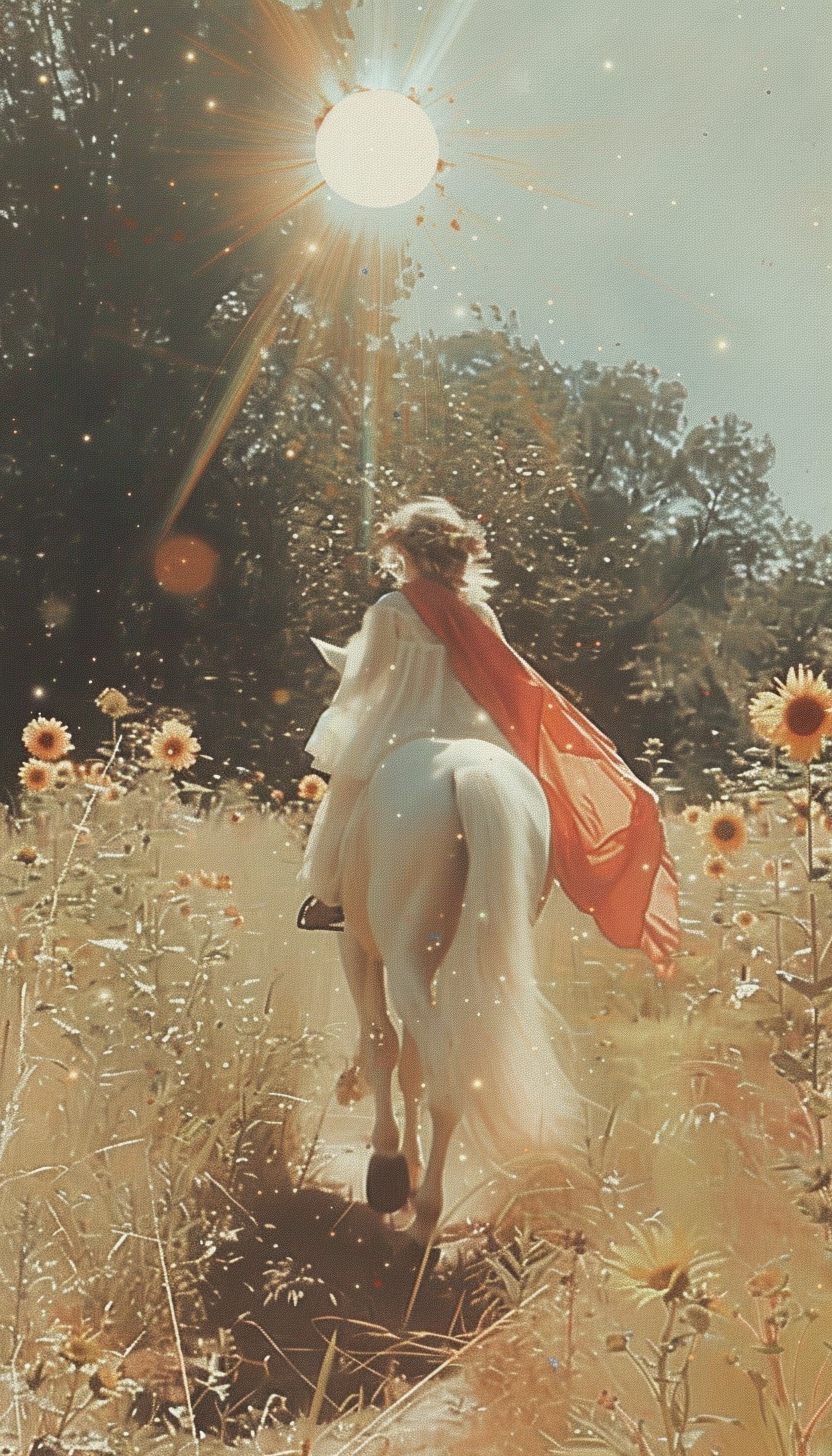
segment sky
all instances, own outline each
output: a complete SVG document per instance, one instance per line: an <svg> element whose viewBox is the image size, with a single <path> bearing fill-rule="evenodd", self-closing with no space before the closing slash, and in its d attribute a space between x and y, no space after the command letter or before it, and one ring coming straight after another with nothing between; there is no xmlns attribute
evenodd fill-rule
<svg viewBox="0 0 832 1456"><path fill-rule="evenodd" d="M524 339L538 337L547 356L571 366L591 357L607 365L638 359L688 387L690 425L732 411L772 438L778 454L770 480L789 513L821 531L832 530L832 312L832 166L832 5L822 0L567 0L445 0L445 10L460 28L420 81L454 97L431 105L443 156L454 163L444 175L448 215L433 207L411 245L426 273L402 313L399 331L406 337L417 327L448 334L471 326L470 302L516 309ZM513 159L501 174L470 154L474 150ZM405 30L420 8L418 0L396 0ZM359 49L376 0L355 13ZM451 211L461 225L455 236L447 230Z"/></svg>

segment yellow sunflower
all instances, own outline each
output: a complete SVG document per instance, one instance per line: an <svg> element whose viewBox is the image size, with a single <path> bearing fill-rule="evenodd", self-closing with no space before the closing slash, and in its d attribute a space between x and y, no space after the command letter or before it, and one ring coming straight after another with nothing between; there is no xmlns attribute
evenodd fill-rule
<svg viewBox="0 0 832 1456"><path fill-rule="evenodd" d="M179 771L190 768L195 762L202 747L188 726L176 720L167 720L151 737L149 748L151 758L166 765L174 771Z"/></svg>
<svg viewBox="0 0 832 1456"><path fill-rule="evenodd" d="M627 1224L633 1244L623 1247L612 1244L612 1252L604 1261L610 1272L612 1286L634 1298L640 1306L658 1296L668 1303L688 1296L695 1282L701 1281L716 1260L715 1255L703 1255L690 1237L679 1230L651 1224L641 1228Z"/></svg>
<svg viewBox="0 0 832 1456"><path fill-rule="evenodd" d="M711 878L719 880L724 879L730 872L730 866L727 860L721 854L710 856L705 862L704 867L705 873Z"/></svg>
<svg viewBox="0 0 832 1456"><path fill-rule="evenodd" d="M55 770L51 763L32 758L22 765L19 770L19 779L24 788L33 793L47 792L55 786L56 777Z"/></svg>
<svg viewBox="0 0 832 1456"><path fill-rule="evenodd" d="M707 835L710 846L716 853L737 853L744 847L746 836L745 822L742 810L728 803L719 803L710 811L707 821Z"/></svg>
<svg viewBox="0 0 832 1456"><path fill-rule="evenodd" d="M757 921L757 916L751 911L747 909L740 909L732 918L733 924L742 930L746 930L752 927Z"/></svg>
<svg viewBox="0 0 832 1456"><path fill-rule="evenodd" d="M67 753L72 751L73 745L68 729L58 719L49 719L39 716L28 723L22 732L22 740L27 751L35 758L51 763L63 758Z"/></svg>
<svg viewBox="0 0 832 1456"><path fill-rule="evenodd" d="M297 794L300 799L314 803L321 803L327 791L327 784L321 777L313 773L304 776L298 783Z"/></svg>
<svg viewBox="0 0 832 1456"><path fill-rule="evenodd" d="M789 668L785 684L775 678L777 692L765 691L755 696L749 705L749 717L756 732L778 746L787 748L791 757L807 764L820 756L822 737L832 735L832 689L826 683L822 673L816 678L811 670L800 665L797 669Z"/></svg>

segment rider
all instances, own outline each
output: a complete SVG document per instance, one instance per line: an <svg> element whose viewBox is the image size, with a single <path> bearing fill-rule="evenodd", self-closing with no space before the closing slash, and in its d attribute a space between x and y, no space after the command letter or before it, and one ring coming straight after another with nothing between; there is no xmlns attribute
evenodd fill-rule
<svg viewBox="0 0 832 1456"><path fill-rule="evenodd" d="M499 746L523 760L546 794L551 826L548 869L539 909L556 878L575 906L592 917L615 946L644 949L658 967L666 964L679 945L678 886L659 816L657 798L620 759L613 744L509 646L485 597L492 586L483 531L440 497L425 497L397 510L378 527L382 563L395 577L398 586L368 609L360 632L349 642L341 685L306 744L316 767L332 775L329 790L313 824L300 877L312 891L298 914L300 928L342 929L341 862L345 831L373 774L391 750L412 739L480 739Z"/></svg>
<svg viewBox="0 0 832 1456"><path fill-rule="evenodd" d="M448 500L430 495L408 504L388 516L376 529L381 565L395 578L397 589L385 594L366 612L360 632L349 641L341 683L329 708L324 711L305 747L313 756L313 768L332 775L329 788L313 823L300 876L312 893L301 908L298 924L303 929L340 929L344 923L340 906L340 853L347 825L364 788L391 747L428 736L443 739L478 738L514 751L488 714L468 693L450 667L448 651L399 588L416 581L436 581L458 595L494 633L503 638L499 623L486 598L495 584L489 571L484 531L478 522L465 520Z"/></svg>

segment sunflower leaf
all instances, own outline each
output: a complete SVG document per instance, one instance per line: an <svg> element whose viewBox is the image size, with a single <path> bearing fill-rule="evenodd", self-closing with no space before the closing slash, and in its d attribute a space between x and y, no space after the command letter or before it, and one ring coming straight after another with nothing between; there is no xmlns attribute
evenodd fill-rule
<svg viewBox="0 0 832 1456"><path fill-rule="evenodd" d="M772 1055L770 1059L776 1070L792 1082L811 1081L812 1073L801 1061L787 1052L779 1052Z"/></svg>
<svg viewBox="0 0 832 1456"><path fill-rule="evenodd" d="M778 979L810 1000L814 1000L832 989L832 976L828 976L815 980L808 979L783 970L779 969L775 973Z"/></svg>

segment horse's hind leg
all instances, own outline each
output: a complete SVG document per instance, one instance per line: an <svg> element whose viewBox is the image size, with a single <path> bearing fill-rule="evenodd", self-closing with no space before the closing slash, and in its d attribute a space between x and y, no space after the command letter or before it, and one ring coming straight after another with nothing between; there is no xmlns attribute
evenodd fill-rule
<svg viewBox="0 0 832 1456"><path fill-rule="evenodd" d="M437 1015L430 989L437 961L443 957L435 953L445 923L455 928L454 904L459 904L467 863L454 834L452 854L445 854L447 867L440 879L439 893L435 883L415 887L408 898L404 884L399 886L400 896L390 900L402 908L394 914L379 897L373 922L378 925L377 939L384 953L393 1003L415 1043L425 1079L432 1130L430 1153L424 1178L414 1200L415 1220L408 1232L419 1244L426 1245L434 1234L443 1207L443 1175L450 1141L462 1111L451 1092Z"/></svg>
<svg viewBox="0 0 832 1456"><path fill-rule="evenodd" d="M419 1137L420 1111L424 1084L421 1064L416 1044L409 1030L404 1027L401 1050L398 1067L398 1078L404 1100L404 1125L402 1141L402 1152L408 1163L411 1191L415 1192L419 1185L423 1170L422 1151Z"/></svg>
<svg viewBox="0 0 832 1456"><path fill-rule="evenodd" d="M399 1058L399 1039L389 1015L386 1001L383 963L365 951L347 923L340 946L342 963L359 1018L359 1058L374 1093L375 1117L371 1140L374 1153L368 1174L367 1200L378 1212L393 1212L404 1205L409 1195L408 1169L404 1159L399 1156L399 1129L393 1112L392 1097L392 1077Z"/></svg>

